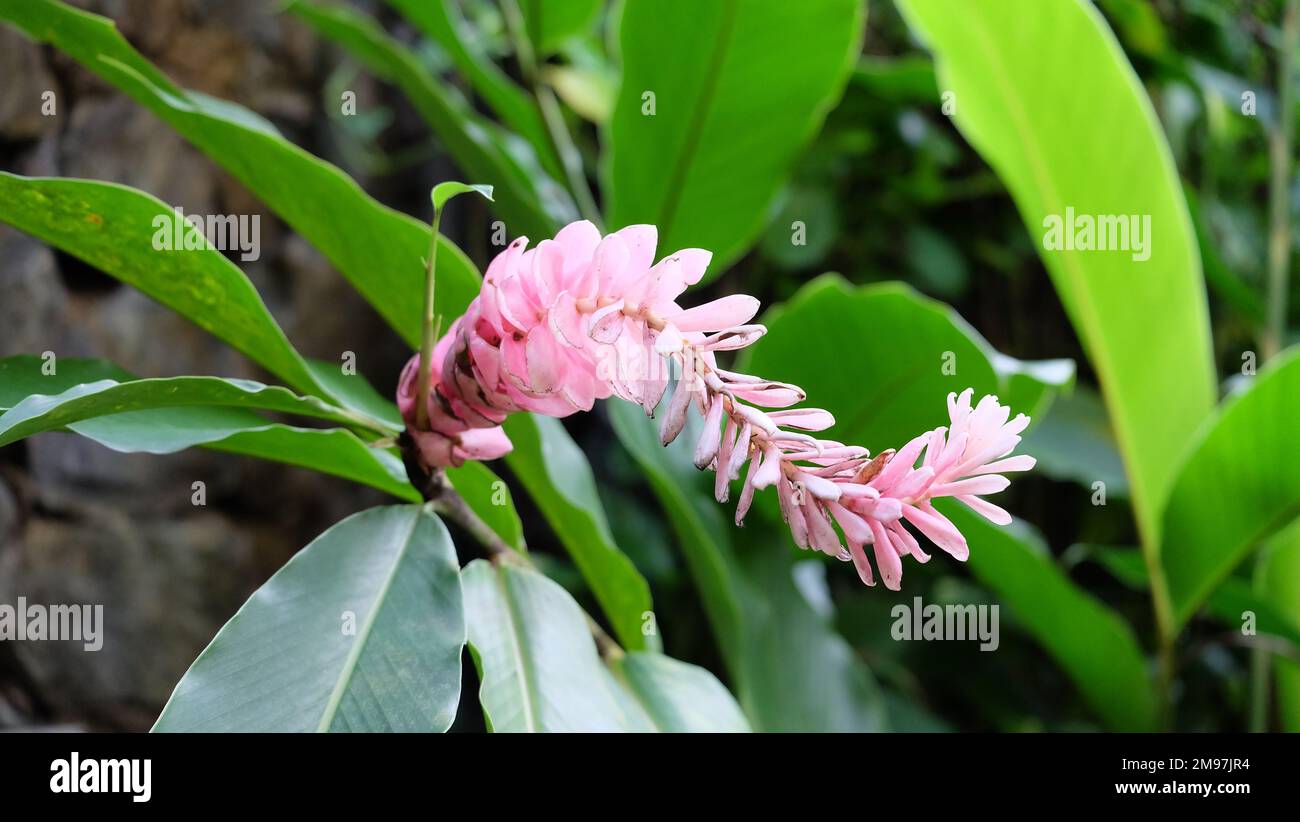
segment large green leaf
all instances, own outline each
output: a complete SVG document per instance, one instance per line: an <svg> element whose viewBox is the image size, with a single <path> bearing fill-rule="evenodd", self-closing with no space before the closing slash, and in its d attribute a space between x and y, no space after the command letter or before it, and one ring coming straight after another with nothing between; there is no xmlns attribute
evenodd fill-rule
<svg viewBox="0 0 1300 822"><path fill-rule="evenodd" d="M1097 373L1129 477L1133 504L1147 551L1159 546L1160 515L1186 442L1212 408L1216 397L1204 287L1196 242L1169 149L1138 78L1097 10L1083 0L1042 0L1032 3L998 0L956 4L942 0L899 0L899 8L936 55L940 88L955 94L954 122L1006 183L1037 246L1043 248L1045 221L1051 215L1135 215L1149 219L1148 260L1138 263L1128 251L1041 251L1045 265ZM1080 93L1080 77L1087 77L1087 93Z"/></svg>
<svg viewBox="0 0 1300 822"><path fill-rule="evenodd" d="M476 560L462 572L470 646L481 678L480 699L490 729L500 732L608 731L748 731L744 717L726 689L707 671L670 659L655 652L638 652L617 656L603 664L582 611L562 587L531 569Z"/></svg>
<svg viewBox="0 0 1300 822"><path fill-rule="evenodd" d="M84 420L132 411L199 406L222 406L288 413L318 418L345 425L357 425L358 421L350 412L334 407L315 397L300 397L280 386L269 386L250 380L197 376L141 379L125 382L107 379L77 385L55 394L33 394L17 402L0 416L0 447L36 433L66 427Z"/></svg>
<svg viewBox="0 0 1300 822"><path fill-rule="evenodd" d="M788 304L771 311L765 319L769 333L750 348L741 369L768 378L789 380L806 389L810 406L824 407L837 417L829 436L876 450L899 446L925 430L949 423L945 395L971 387L978 393L1003 393L1031 408L1042 406L1041 398L1072 376L1063 363L1014 363L996 352L950 308L922 297L906 287L890 283L852 289L835 277L823 277L802 289ZM1131 633L1119 618L1074 586L1047 558L1034 552L1033 539L997 528L961 509L950 514L969 538L972 571L1019 614L1028 609L1047 608L1051 614L1030 614L1023 622L1074 679L1094 709L1116 727L1149 727L1154 719L1153 693L1145 672L1145 662Z"/></svg>
<svg viewBox="0 0 1300 822"><path fill-rule="evenodd" d="M455 8L458 0L386 0L414 25L449 54L457 69L494 112L504 125L525 139L534 149L547 173L556 179L564 179L563 166L549 136L539 109L531 95L518 85L485 54L479 34L468 25Z"/></svg>
<svg viewBox="0 0 1300 822"><path fill-rule="evenodd" d="M175 213L171 207L149 194L116 184L57 178L27 178L0 171L0 219L76 257L139 290L232 345L294 387L317 392L325 391L268 311L259 294L238 267L205 241L198 250L156 250L152 241L160 228L170 237ZM188 222L181 224L188 234L203 237Z"/></svg>
<svg viewBox="0 0 1300 822"><path fill-rule="evenodd" d="M519 4L530 40L537 51L543 54L554 53L565 41L589 30L602 7L602 0L520 0Z"/></svg>
<svg viewBox="0 0 1300 822"><path fill-rule="evenodd" d="M770 208L798 153L819 130L825 115L839 98L858 53L864 26L864 4L856 0L823 0L813 3L792 3L785 0L628 0L622 12L619 37L624 78L607 132L606 196L612 228L643 222L658 225L661 250L702 247L716 254L709 275L716 276L749 247L770 217Z"/></svg>
<svg viewBox="0 0 1300 822"><path fill-rule="evenodd" d="M576 218L576 211L566 192L535 165L530 171L516 164L493 136L496 125L479 117L450 87L445 87L428 74L411 50L389 36L370 17L349 8L292 0L287 7L319 33L342 46L378 76L399 86L466 176L493 186L497 194L492 206L514 233L543 239L552 236L559 226Z"/></svg>
<svg viewBox="0 0 1300 822"><path fill-rule="evenodd" d="M1180 626L1243 558L1300 514L1300 429L1296 423L1296 403L1300 393L1300 349L1293 349L1261 370L1248 390L1229 400L1193 443L1179 473L1165 511L1161 559L1168 581L1176 619Z"/></svg>
<svg viewBox="0 0 1300 822"><path fill-rule="evenodd" d="M998 394L1018 412L1033 413L1044 393L1068 385L1074 374L1069 361L1019 363L994 351L954 310L895 282L853 288L836 275L825 275L804 286L790 301L772 309L762 318L769 332L742 355L739 368L746 372L799 385L806 391L809 405L829 409L837 419L831 437L877 451L899 447L924 430L948 424L946 395L972 387L979 394ZM1017 375L1019 384L1013 387L1011 375Z"/></svg>
<svg viewBox="0 0 1300 822"><path fill-rule="evenodd" d="M1041 539L1023 524L1008 528L998 527L951 500L942 500L937 507L966 535L971 547L969 562L972 573L1014 611L1017 619L1071 677L1090 706L1115 730L1154 730L1157 718L1155 695L1146 660L1130 627L1119 615L1072 583L1053 561Z"/></svg>
<svg viewBox="0 0 1300 822"><path fill-rule="evenodd" d="M642 467L673 526L744 709L756 729L767 731L811 731L880 730L884 721L880 696L869 671L832 627L826 616L815 611L794 583L790 546L783 529L762 521L756 512L747 528L738 531L725 517L723 509L701 488L699 472L693 467L688 433L667 448L660 447L654 426L637 406L613 400L606 406L619 439Z"/></svg>
<svg viewBox="0 0 1300 822"><path fill-rule="evenodd" d="M1300 623L1288 612L1295 603L1272 599L1255 592L1251 583L1238 577L1229 577L1222 582L1206 600L1207 610L1222 624L1233 630L1240 630L1243 626L1243 614L1250 612L1255 615L1254 627L1258 634L1270 635L1288 641L1300 652ZM1088 546L1090 558L1100 564L1124 584L1136 590L1148 590L1149 580L1140 552L1136 549L1105 546ZM1275 555L1282 557L1285 565L1285 551ZM1280 575L1273 575L1274 581L1280 582ZM1284 531L1278 538L1284 538L1289 535ZM1270 565L1270 572L1280 566ZM1270 553L1269 561L1275 556Z"/></svg>
<svg viewBox="0 0 1300 822"><path fill-rule="evenodd" d="M237 105L178 88L123 39L110 20L49 0L0 0L0 18L39 42L52 45L147 108L227 170L322 252L413 348L418 342L421 328L422 258L429 253L430 228L373 200L345 173L288 142L265 120ZM440 237L437 304L450 316L461 312L476 292L479 282L473 265L452 243Z"/></svg>
<svg viewBox="0 0 1300 822"><path fill-rule="evenodd" d="M633 650L660 648L658 635L644 633L645 617L653 609L649 584L615 543L604 514L589 463L557 419L516 413L507 419L504 427L515 447L505 460L533 499L583 575L622 645Z"/></svg>
<svg viewBox="0 0 1300 822"><path fill-rule="evenodd" d="M1059 480L1071 480L1090 488L1096 482L1103 482L1107 496L1127 498L1128 488L1122 460L1119 455L1103 403L1094 391L1078 385L1070 395L1056 400L1045 417L1025 437L1022 450L1036 457L1038 471Z"/></svg>
<svg viewBox="0 0 1300 822"><path fill-rule="evenodd" d="M461 654L466 635L460 576L454 547L441 522L419 505L375 508L352 516L330 528L288 562L239 609L185 674L157 721L154 731L444 731L450 726L458 706L461 682Z"/></svg>
<svg viewBox="0 0 1300 822"><path fill-rule="evenodd" d="M247 408L196 406L130 411L85 419L66 425L67 429L119 452L169 453L196 446L273 460L307 468L370 485L409 501L419 501L420 496L407 480L401 460L385 450L369 447L350 431L341 429L308 429L273 423ZM125 383L135 377L105 361L68 358L57 360L54 375L42 373L43 360L33 356L18 356L0 360L0 412L6 411L32 394L58 394L81 384L107 379Z"/></svg>
<svg viewBox="0 0 1300 822"><path fill-rule="evenodd" d="M481 519L490 527L508 544L520 551L525 549L522 525L506 483L498 478L494 473L479 462L466 462L463 466L447 469L447 475L455 489Z"/></svg>

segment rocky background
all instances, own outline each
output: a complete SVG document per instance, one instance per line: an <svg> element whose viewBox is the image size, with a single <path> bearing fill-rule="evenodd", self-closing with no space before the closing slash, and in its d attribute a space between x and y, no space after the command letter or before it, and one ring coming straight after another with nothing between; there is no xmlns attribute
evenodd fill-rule
<svg viewBox="0 0 1300 822"><path fill-rule="evenodd" d="M300 469L197 449L167 456L116 453L71 434L48 433L0 450L0 602L89 603L104 605L104 648L89 654L76 642L0 642L0 727L147 730L188 665L249 594L290 555L334 521L381 500L380 494ZM358 369L388 394L407 352L332 267L231 178L149 113L64 57L0 26L0 168L31 176L83 177L128 184L196 214L261 214L261 258L241 263L292 340L307 355L338 362L344 351L356 352ZM438 165L427 134L412 114L266 0L85 0L75 5L112 17L130 42L182 86L243 104L272 120L290 140L349 169L370 192L391 205L419 215ZM144 377L201 373L270 380L231 348L127 286L4 225L0 228L0 356L51 351L59 357L102 357ZM356 92L360 109L384 126L350 136L326 108L341 86ZM56 94L56 116L42 116L40 99L47 90ZM192 483L206 484L206 506L192 504ZM369 157L407 156L400 169Z"/></svg>

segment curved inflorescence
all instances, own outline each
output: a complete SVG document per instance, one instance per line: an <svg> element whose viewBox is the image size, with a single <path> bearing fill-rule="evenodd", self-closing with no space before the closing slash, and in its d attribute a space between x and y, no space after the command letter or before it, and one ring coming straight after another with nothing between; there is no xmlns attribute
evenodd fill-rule
<svg viewBox="0 0 1300 822"><path fill-rule="evenodd" d="M693 458L697 467L716 471L715 497L727 502L731 482L744 476L735 516L740 525L757 490L775 485L782 512L796 543L854 563L864 583L874 585L874 573L864 549L869 546L886 587L899 589L904 555L925 563L929 558L904 521L960 561L970 553L964 536L931 502L952 496L996 524L1010 523L1010 514L982 498L1010 485L1004 473L1032 469L1034 457L1010 455L1029 421L987 395L972 407L972 389L948 396L949 425L921 434L899 449L870 456L867 449L812 436L834 425L833 415L823 409L794 407L806 398L799 387L720 369L715 352L744 348L766 333L764 326L751 323L760 303L751 296L733 295L685 310L675 300L701 278L712 257L706 250L685 249L654 263L657 232L653 226L631 226L603 238L590 222L576 222L528 251L526 238L516 240L490 263L480 293L434 348L426 428L417 430L415 409L420 357L410 359L399 382L397 401L424 468L430 470L504 456L512 447L500 425L511 412L524 411L560 417L592 408L596 400L615 395L655 412L671 380L677 384L660 417L660 437L665 446L683 432L691 406L704 418Z"/></svg>

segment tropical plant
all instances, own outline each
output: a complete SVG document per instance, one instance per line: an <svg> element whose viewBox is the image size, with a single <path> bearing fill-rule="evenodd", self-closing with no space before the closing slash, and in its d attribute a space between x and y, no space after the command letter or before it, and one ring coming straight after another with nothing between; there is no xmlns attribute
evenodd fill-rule
<svg viewBox="0 0 1300 822"><path fill-rule="evenodd" d="M1234 624L1243 610L1257 611L1287 644L1300 639L1296 616L1232 573L1300 515L1300 484L1290 466L1300 446L1287 402L1300 393L1300 356L1282 349L1284 313L1265 369L1220 406L1200 243L1165 135L1137 75L1102 15L1085 0L962 3L896 0L909 27L934 54L936 73L921 94L950 118L1010 193L1100 385L1099 441L1118 450L1139 547L1093 547L1088 555L1149 597L1155 636L1079 584L1030 526L983 500L1034 459L1009 455L1031 418L1050 422L1078 407L1071 360L1022 361L998 352L954 310L894 281L856 286L831 273L807 282L754 325L758 301L732 292L685 310L675 300L690 285L702 290L783 226L800 164L850 82L879 82L862 55L865 0L653 0L498 3L509 66L482 46L455 0L388 0L450 64L432 73L417 50L350 5L293 0L290 13L406 96L467 180L432 185L430 225L376 202L341 169L298 148L253 111L177 87L103 19L53 0L0 0L0 21L60 51L143 106L232 175L326 257L414 352L392 403L358 375L299 354L242 270L186 223L183 254L156 251L155 232L174 210L148 193L105 182L0 174L0 219L134 287L236 348L282 384L209 376L137 377L106 361L30 355L0 360L0 447L46 431L69 431L121 452L165 453L196 446L288 463L372 486L400 501L352 515L320 534L268 580L213 639L177 686L154 730L446 731L460 710L463 649L470 649L487 726L494 731L879 729L924 726L918 707L881 686L822 606L791 542L855 564L862 581L900 587L901 556L928 559L923 539L956 557L1067 675L1094 716L1113 729L1151 730L1174 723L1179 636L1201 610ZM651 488L679 544L724 678L664 654L650 581L620 546L585 454L556 419L616 395L605 411L618 442ZM1066 213L1145 216L1147 259L1036 242ZM522 238L503 248L480 277L475 262L440 232L442 214L478 193L513 237L553 238L526 252ZM528 549L509 488L484 462L500 459L562 543L595 607L584 608ZM1295 590L1296 566L1281 549L1262 567L1277 591ZM668 376L622 370L647 352L677 365L671 399ZM733 480L742 480L735 527L721 516ZM1300 715L1291 679L1278 696L1287 717ZM1091 488L1097 474L1078 463L1062 470ZM614 372L600 372L599 347L620 351ZM1052 427L1029 433L1050 452Z"/></svg>

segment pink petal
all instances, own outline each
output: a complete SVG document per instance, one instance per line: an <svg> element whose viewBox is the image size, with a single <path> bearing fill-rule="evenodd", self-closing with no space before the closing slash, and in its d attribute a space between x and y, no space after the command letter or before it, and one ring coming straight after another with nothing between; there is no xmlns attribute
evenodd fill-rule
<svg viewBox="0 0 1300 822"><path fill-rule="evenodd" d="M653 264L657 241L657 228L653 225L639 224L625 227L614 234L625 242L629 253L629 262L632 269L639 276L649 270Z"/></svg>
<svg viewBox="0 0 1300 822"><path fill-rule="evenodd" d="M836 421L830 412L820 409L807 408L809 409L795 409L772 412L768 414L771 420L781 426L791 427L807 431L820 431L832 427Z"/></svg>
<svg viewBox="0 0 1300 822"><path fill-rule="evenodd" d="M1010 525L1013 517L1005 510L978 497L958 494L957 499L968 506L977 513L994 523L1000 525Z"/></svg>
<svg viewBox="0 0 1300 822"><path fill-rule="evenodd" d="M757 314L760 304L758 300L748 295L730 295L684 311L668 318L680 331L710 331L728 328L746 323Z"/></svg>

